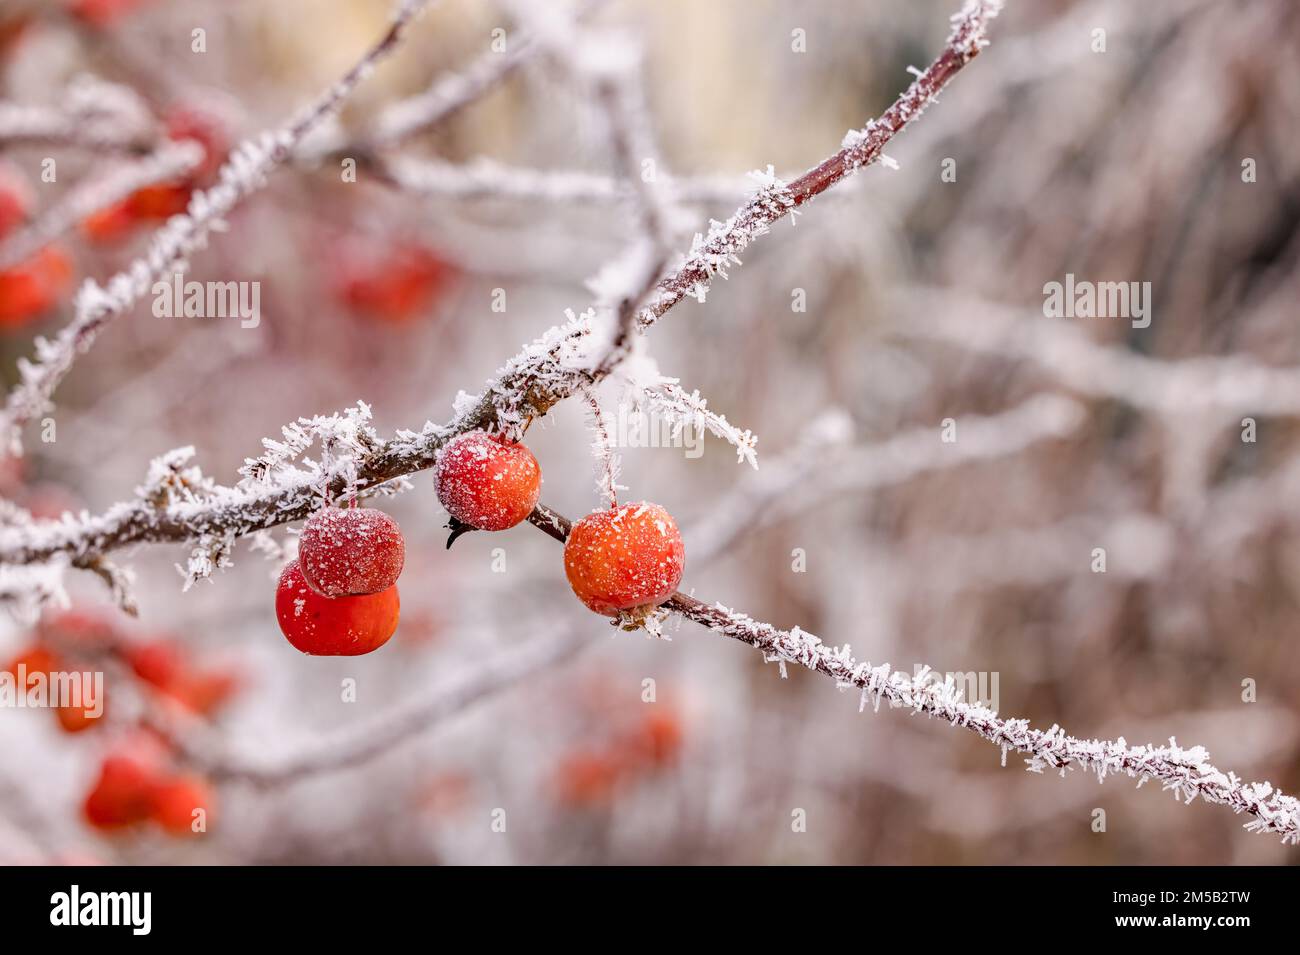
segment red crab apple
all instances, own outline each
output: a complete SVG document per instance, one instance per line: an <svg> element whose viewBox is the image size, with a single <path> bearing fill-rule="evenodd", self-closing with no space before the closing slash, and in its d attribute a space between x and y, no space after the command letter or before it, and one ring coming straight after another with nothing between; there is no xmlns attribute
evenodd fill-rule
<svg viewBox="0 0 1300 955"><path fill-rule="evenodd" d="M288 563L280 576L276 598L276 613L282 632L295 648L306 654L355 656L371 652L386 643L395 631L399 616L399 598L396 585L376 594L331 598L319 594L308 585L301 571L298 560Z"/></svg>
<svg viewBox="0 0 1300 955"><path fill-rule="evenodd" d="M574 593L591 611L616 617L622 612L659 606L675 592L684 570L684 548L678 528L670 515L659 505L642 502L627 504L590 514L573 525L564 548L565 571Z"/></svg>
<svg viewBox="0 0 1300 955"><path fill-rule="evenodd" d="M536 458L526 446L482 431L474 431L457 436L441 450L435 473L435 481L438 499L456 523L480 530L497 531L513 527L525 519L535 508L540 493L541 472Z"/></svg>
<svg viewBox="0 0 1300 955"><path fill-rule="evenodd" d="M377 594L393 586L402 571L405 553L403 537L397 524L388 514L373 508L340 508L326 507L312 515L305 524L299 541L299 561L302 574L309 586L319 594L329 597L338 597Z"/></svg>

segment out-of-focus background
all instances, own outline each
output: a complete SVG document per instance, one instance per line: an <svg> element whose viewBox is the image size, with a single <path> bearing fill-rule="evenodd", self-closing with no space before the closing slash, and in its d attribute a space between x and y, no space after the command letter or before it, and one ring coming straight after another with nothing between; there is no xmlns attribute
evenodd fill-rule
<svg viewBox="0 0 1300 955"><path fill-rule="evenodd" d="M987 49L886 152L899 167L866 169L757 242L703 303L684 301L647 338L660 368L759 439L757 472L716 437L621 449L626 498L661 502L684 528L689 592L851 646L859 659L964 674L1002 712L1086 737L1205 746L1222 770L1300 788L1300 536L1296 532L1300 405L1252 402L1261 368L1299 369L1300 9L1291 0L1009 1ZM383 502L407 536L400 630L382 651L350 660L302 657L279 634L272 605L279 558L239 544L231 567L183 592L184 547L143 546L114 557L135 571L138 620L121 613L96 575L70 571L71 608L0 631L0 664L51 643L71 654L106 633L129 653L108 671L109 710L101 725L71 733L47 711L0 710L0 860L201 863L1290 863L1298 850L1247 832L1229 810L1082 773L1034 775L971 734L900 712L858 713L858 697L791 666L788 680L751 649L690 624L669 624L670 643L616 631L572 598L556 543L528 527L463 537L450 552L429 473ZM591 301L584 283L637 235L636 211L617 188L504 196L342 177L335 159L281 169L192 263L190 279L260 282L262 320L155 318L146 303L108 330L59 391L53 442L29 428L26 457L4 463L3 497L41 518L129 499L156 455L191 444L204 471L225 484L286 422L367 401L382 434L448 419L458 390L473 392L523 343ZM681 247L743 201L749 169L793 175L836 151L845 132L881 112L943 45L955 0L875 3L609 0L582 19L616 55L642 47L645 98L664 180L684 185ZM336 79L385 28L385 0L50 0L0 11L0 100L53 115L128 86L157 123L197 135L211 155L284 119ZM551 43L488 94L393 153L465 168L619 176L605 118L575 77L572 36L547 33L558 7L446 0L357 92L332 135L359 140L385 108L534 31ZM29 280L0 293L2 374L10 387L20 358L70 319L73 282L109 276L142 252L151 232L210 170L73 223ZM83 809L109 755L166 748L138 725L158 709L203 758L156 752L211 793L208 832L178 838L155 824L92 828ZM78 142L84 121L65 134L0 140L2 172L27 193L12 234L139 153L139 147ZM568 401L529 431L548 504L576 518L598 505L585 407ZM547 639L582 648L451 713L414 714L422 731L401 736L399 714ZM1044 285L1080 281L1150 283L1150 320L1044 316ZM1039 394L1067 396L1084 410L1068 429L1046 420Z"/></svg>

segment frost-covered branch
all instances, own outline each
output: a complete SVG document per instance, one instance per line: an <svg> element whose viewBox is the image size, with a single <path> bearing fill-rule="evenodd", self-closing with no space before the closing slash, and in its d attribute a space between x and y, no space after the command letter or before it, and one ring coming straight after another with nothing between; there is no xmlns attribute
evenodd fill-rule
<svg viewBox="0 0 1300 955"><path fill-rule="evenodd" d="M884 147L928 105L946 84L987 45L985 34L989 22L1001 8L1001 0L969 0L961 12L953 17L954 26L942 53L880 117L861 130L850 131L841 150L788 185L775 178L771 171L757 175L760 184L756 194L725 223L714 222L707 236L696 235L690 254L658 284L649 304L637 317L644 330L689 294L702 301L713 278L740 260L737 255L769 230L770 225L881 156ZM595 311L588 311L549 331L504 366L488 390L463 416L470 420L494 424L507 430L517 430L531 419L545 414L554 404L597 382L603 375L594 372L591 356L604 355L607 345L594 332Z"/></svg>
<svg viewBox="0 0 1300 955"><path fill-rule="evenodd" d="M454 199L502 199L531 201L562 205L597 203L629 202L635 199L632 185L611 176L576 170L542 170L508 165L484 157L462 164L455 164L436 159L397 154L386 158L371 160L371 168L392 186L417 194ZM743 199L753 185L743 176L702 176L669 179L660 184L676 202L690 204L733 204Z"/></svg>
<svg viewBox="0 0 1300 955"><path fill-rule="evenodd" d="M611 508L617 508L617 491L623 487L617 483L621 470L621 461L598 398L593 390L589 390L584 394L588 405L588 423L593 435L591 448L596 464L596 479L597 487L603 506Z"/></svg>
<svg viewBox="0 0 1300 955"><path fill-rule="evenodd" d="M40 563L61 554L82 558L142 542L199 542L187 575L192 581L227 561L236 538L307 517L321 500L374 489L434 465L439 447L456 435L481 428L517 434L530 421L546 414L556 403L585 391L605 377L598 367L609 341L596 332L595 311L590 309L549 330L502 366L481 396L459 395L452 420L442 425L427 423L420 432L404 431L384 442L366 423L355 435L359 443L352 456L338 456L330 466L313 465L306 471L288 469L265 481L247 481L233 489L196 476L189 497L162 501L144 494L96 516L85 514L23 528L0 528L0 564ZM652 324L685 296L688 286L697 297L735 253L766 232L769 224L876 158L883 148L984 45L984 29L1001 4L985 0L969 3L958 16L944 52L876 122L848 137L850 144L787 187L770 181L724 225L716 224L707 239L698 235L691 255L659 284L653 304L642 313L642 324ZM346 416L322 418L326 432Z"/></svg>
<svg viewBox="0 0 1300 955"><path fill-rule="evenodd" d="M441 75L423 92L395 103L382 110L372 129L353 145L334 150L338 155L371 154L397 146L416 135L441 123L497 86L522 66L544 51L545 45L527 31L508 37L505 51L491 50L482 54L462 70ZM589 0L572 14L580 20L604 4L607 0ZM551 8L546 15L561 22L567 17L563 10Z"/></svg>
<svg viewBox="0 0 1300 955"><path fill-rule="evenodd" d="M910 321L899 330L908 337L931 339L979 353L1022 359L1040 367L1059 383L1090 398L1117 399L1159 414L1181 416L1217 413L1227 420L1242 415L1300 417L1300 376L1295 368L1271 367L1239 355L1160 360L1117 347L1098 344L1077 326L1018 309L974 301L931 290L913 290L904 297L914 309L920 302L926 304L924 320Z"/></svg>
<svg viewBox="0 0 1300 955"><path fill-rule="evenodd" d="M953 19L953 28L942 52L879 118L845 135L841 150L788 184L776 178L772 171L755 174L759 187L755 195L725 222L714 222L707 235L697 235L688 255L659 282L646 307L637 314L638 324L644 330L688 295L702 301L713 278L739 262L739 254L768 231L771 225L865 166L879 160L886 145L929 106L949 81L987 45L986 32L990 20L1001 10L1001 0L970 0ZM601 380L616 363L603 360L609 346L594 335L594 312L586 312L553 329L501 369L497 378L468 415L474 420L516 430L531 419L545 414L554 404ZM619 268L616 275L601 283L605 290L619 287L630 268ZM601 357L599 365L590 362L593 351Z"/></svg>
<svg viewBox="0 0 1300 955"><path fill-rule="evenodd" d="M737 460L746 462L756 469L758 465L756 446L758 439L750 430L736 427L722 415L708 409L706 399L696 390L688 393L680 385L677 379L666 378L654 385L631 392L630 399L635 409L655 414L670 424L676 437L687 428L701 434L706 430L732 445L737 450Z"/></svg>
<svg viewBox="0 0 1300 955"><path fill-rule="evenodd" d="M690 296L702 301L715 274L726 277L728 268L740 262L739 255L757 238L767 233L770 226L864 166L879 161L888 143L930 105L950 80L987 45L986 33L990 20L1000 12L1003 0L968 0L962 11L953 17L953 28L942 53L930 64L879 118L845 135L841 150L788 184L776 178L771 170L759 177L760 187L756 195L726 222L714 222L707 236L698 236L689 256L660 283L657 296L639 318L642 326L650 325L684 297Z"/></svg>
<svg viewBox="0 0 1300 955"><path fill-rule="evenodd" d="M881 702L943 720L974 733L1000 747L1004 764L1009 750L1027 754L1026 767L1037 774L1051 768L1063 773L1074 766L1096 773L1099 780L1119 772L1139 780L1139 786L1152 778L1187 804L1199 796L1207 802L1221 804L1255 817L1244 827L1253 832L1277 834L1288 844L1300 844L1300 801L1275 789L1269 782L1249 783L1214 766L1202 746L1181 747L1171 738L1168 746L1131 745L1122 737L1112 741L1071 737L1057 724L1046 730L1032 728L1027 720L1002 718L982 704L967 702L950 677L941 683L924 667L911 676L886 664L876 666L855 660L848 645L836 648L797 628L785 631L718 605L709 606L679 592L666 606L703 626L759 649L768 661L778 663L784 676L787 664L795 664L833 678L841 689L852 687L861 691L860 710L870 702L878 709Z"/></svg>
<svg viewBox="0 0 1300 955"><path fill-rule="evenodd" d="M955 442L943 443L938 426L910 428L883 440L848 446L848 423L840 416L813 421L805 441L753 474L730 495L715 504L692 532L692 552L721 553L752 525L767 526L791 514L850 493L899 484L927 472L971 462L1015 454L1042 441L1068 437L1083 420L1083 409L1074 401L1045 393L998 414L986 416L965 416L955 419Z"/></svg>
<svg viewBox="0 0 1300 955"><path fill-rule="evenodd" d="M357 728L335 734L290 757L269 757L253 762L228 754L217 755L214 744L185 733L176 735L176 742L191 758L208 769L214 779L274 788L320 774L353 769L377 758L475 704L517 686L574 657L583 648L593 645L589 640L553 635L531 639L523 648L506 652L473 670L471 675L431 689L417 700L400 705ZM735 541L766 526L766 506L810 474L810 448L844 445L848 426L842 415L827 415L814 421L800 447L754 472L747 484L754 493L738 494L718 510L722 520L710 520L687 531L693 566L699 567L720 557ZM1011 450L1004 441L988 441L993 435L1008 432L1021 438L1026 446L1040 439L1063 435L1073 419L1071 403L1063 399L1037 398L1020 407L990 418L960 419L963 448L939 444L934 428L853 451L864 459L900 454L915 465L912 475L956 461L969 461ZM566 538L570 521L543 504L528 519L558 541ZM267 465L304 449L289 437L285 443L268 442ZM927 441L938 449L933 455L917 454ZM907 468L889 472L901 480Z"/></svg>
<svg viewBox="0 0 1300 955"><path fill-rule="evenodd" d="M0 418L0 438L16 453L21 452L21 430L26 423L47 410L54 392L79 355L91 347L98 335L112 320L128 311L159 279L185 269L191 256L206 246L210 233L223 227L225 217L243 200L262 187L270 173L287 161L305 137L325 119L334 114L365 76L396 47L410 24L430 0L401 0L383 37L365 53L343 77L282 128L237 146L219 173L219 182L207 191L194 193L185 215L174 217L153 236L147 254L110 279L105 287L89 280L77 295L74 319L52 340L37 338L35 361L20 360L20 382L9 395Z"/></svg>
<svg viewBox="0 0 1300 955"><path fill-rule="evenodd" d="M624 286L616 296L606 293L606 303L615 312L616 324L613 337L596 370L603 377L625 355L636 329L637 317L661 277L670 255L674 221L679 213L668 192L659 186L656 179L660 163L639 85L627 74L614 77L603 77L596 82L596 99L601 103L608 122L615 159L627 181L633 186L637 216L643 235L637 248L629 251L633 265L624 271Z"/></svg>
<svg viewBox="0 0 1300 955"><path fill-rule="evenodd" d="M159 138L159 132L147 106L130 88L89 76L79 76L70 84L60 105L52 107L23 105L10 102L0 102L0 148L19 145L66 146L98 152L113 151L144 152L154 147Z"/></svg>
<svg viewBox="0 0 1300 955"><path fill-rule="evenodd" d="M1062 774L1074 765L1096 773L1100 781L1110 774L1121 773L1140 780L1155 779L1186 803L1197 797L1255 817L1245 826L1249 831L1276 833L1288 844L1300 844L1300 801L1273 788L1269 782L1247 783L1213 765L1203 747L1180 748L1172 738L1168 746L1130 746L1123 737L1113 741L1079 739L1068 735L1057 724L1046 730L1032 728L1027 720L1003 718L979 703L968 702L951 677L941 682L924 666L911 675L884 665L855 661L849 645L831 646L797 627L785 631L718 604L709 605L679 591L663 606L700 625L761 650L766 660L778 664L784 677L790 663L833 678L841 689L852 687L861 691L860 710L870 701L877 710L881 703L942 719L972 732L1000 747L1004 764L1009 750L1027 754L1028 771L1059 770ZM560 542L566 540L571 524L566 517L541 504L529 522Z"/></svg>

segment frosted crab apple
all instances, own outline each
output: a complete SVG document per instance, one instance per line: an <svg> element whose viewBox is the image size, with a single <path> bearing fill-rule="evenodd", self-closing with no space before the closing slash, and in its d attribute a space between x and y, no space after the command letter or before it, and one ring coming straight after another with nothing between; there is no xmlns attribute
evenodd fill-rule
<svg viewBox="0 0 1300 955"><path fill-rule="evenodd" d="M302 574L309 586L319 594L329 597L337 597L376 594L394 586L403 568L405 552L403 537L397 524L388 514L373 508L327 508L314 513L304 526L299 542L299 558Z"/></svg>
<svg viewBox="0 0 1300 955"><path fill-rule="evenodd" d="M541 474L537 460L527 446L479 431L459 435L444 447L438 459L435 480L438 499L456 523L480 530L497 531L513 527L525 519L536 506L540 490Z"/></svg>
<svg viewBox="0 0 1300 955"><path fill-rule="evenodd" d="M676 591L684 569L684 547L677 525L664 508L642 501L590 514L573 525L564 547L565 572L574 592L590 610L610 616L659 606Z"/></svg>
<svg viewBox="0 0 1300 955"><path fill-rule="evenodd" d="M399 597L396 585L376 594L330 598L317 593L305 581L298 560L293 560L286 565L280 577L276 596L276 613L281 630L292 646L306 654L315 655L354 656L372 652L387 642L396 630L399 616Z"/></svg>

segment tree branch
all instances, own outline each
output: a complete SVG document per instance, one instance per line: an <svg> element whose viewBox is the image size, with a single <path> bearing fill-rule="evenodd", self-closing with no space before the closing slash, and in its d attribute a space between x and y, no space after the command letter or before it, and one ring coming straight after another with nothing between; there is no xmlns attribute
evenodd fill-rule
<svg viewBox="0 0 1300 955"><path fill-rule="evenodd" d="M1255 817L1244 827L1253 832L1278 834L1286 844L1300 844L1300 801L1273 788L1269 782L1247 783L1209 763L1209 754L1199 745L1184 750L1171 738L1169 746L1130 746L1124 738L1108 741L1073 738L1055 724L1049 730L1032 729L1026 719L1005 719L980 704L966 702L952 681L936 682L928 667L911 676L888 666L855 661L848 646L833 647L796 628L786 632L718 605L709 606L679 592L665 606L695 622L762 651L767 661L780 663L784 675L786 663L794 663L834 679L840 688L855 687L861 691L860 710L871 700L877 709L881 702L948 721L1001 747L1004 763L1008 750L1028 754L1027 767L1032 773L1055 768L1063 773L1073 764L1096 773L1100 781L1113 772L1139 779L1139 786L1152 777L1186 803L1198 797Z"/></svg>
<svg viewBox="0 0 1300 955"><path fill-rule="evenodd" d="M927 667L910 676L885 664L877 666L855 660L848 645L834 647L797 628L784 631L717 604L711 606L678 591L664 607L707 628L761 650L767 661L779 663L784 677L789 662L833 678L840 688L855 687L861 691L860 710L871 700L878 709L881 702L939 718L978 735L1002 748L1003 764L1008 750L1028 754L1028 770L1039 773L1048 768L1064 771L1073 764L1096 773L1101 781L1110 773L1123 773L1142 782L1152 777L1187 803L1198 797L1254 816L1247 830L1279 834L1287 844L1300 844L1300 801L1275 789L1268 783L1246 783L1212 765L1203 747L1181 748L1171 738L1169 746L1129 746L1123 737L1114 741L1086 740L1069 736L1056 724L1047 730L1031 729L1027 720L1001 718L985 706L965 701L953 682L936 682ZM540 503L528 521L559 542L566 540L572 523L562 515Z"/></svg>
<svg viewBox="0 0 1300 955"><path fill-rule="evenodd" d="M78 355L89 349L103 329L149 291L157 280L186 267L188 258L206 245L209 235L240 202L264 186L268 175L288 160L305 137L325 118L334 113L368 73L398 45L407 28L430 0L400 0L387 31L338 82L321 95L285 127L240 145L221 169L217 186L192 196L186 215L175 217L154 235L147 254L108 281L107 288L88 281L77 297L74 318L53 340L36 339L36 361L19 361L21 381L11 392L0 415L0 440L15 453L21 453L21 430L26 423L48 409L53 393L71 369Z"/></svg>
<svg viewBox="0 0 1300 955"><path fill-rule="evenodd" d="M243 488L220 487L194 473L184 496L160 500L146 496L118 505L99 516L0 529L0 563L23 564L45 561L61 553L81 557L138 543L197 541L226 551L237 537L308 517L323 495L335 499L347 492L370 489L434 465L438 449L455 435L478 429L518 431L559 402L597 384L608 372L599 368L606 349L595 333L590 311L548 331L507 362L482 396L458 399L456 415L445 425L426 424L422 432L402 432L386 442L367 429L364 450L327 473L295 474L282 481L247 482ZM879 157L883 149L985 45L985 28L1000 8L1000 0L970 0L955 21L944 51L879 119L846 136L846 146L787 187L769 175L757 193L724 224L716 224L707 238L697 235L692 253L660 282L650 305L641 313L640 325L647 328L689 293L701 299L713 277L738 260L736 254L769 230L768 226ZM38 376L30 388L37 389L47 376Z"/></svg>

